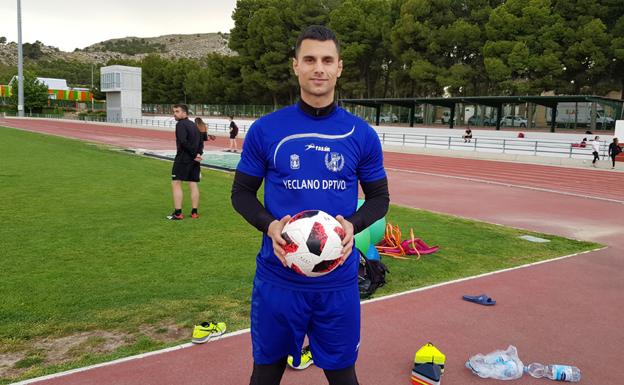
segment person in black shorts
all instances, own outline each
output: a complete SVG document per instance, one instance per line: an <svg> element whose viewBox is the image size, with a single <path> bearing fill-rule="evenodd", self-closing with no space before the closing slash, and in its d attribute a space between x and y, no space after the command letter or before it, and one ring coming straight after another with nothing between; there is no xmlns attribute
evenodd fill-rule
<svg viewBox="0 0 624 385"><path fill-rule="evenodd" d="M231 198L233 207L248 222L263 233L262 247L256 257L256 270L251 298L251 337L254 362L249 385L279 385L290 356L294 357L291 366L300 368L302 355L308 357L302 342L307 335L314 364L323 370L329 385L358 385L355 367L360 345L360 297L358 285L359 254L349 257L355 250L353 236L386 215L390 201L387 178L383 165L383 154L379 136L369 124L340 107L335 100L335 88L343 67L339 42L334 32L323 26L313 25L301 32L295 48L292 68L300 87L299 103L281 109L256 120L246 133L241 156L233 181ZM283 228L293 215L304 210L322 210L336 218L344 231L339 267L327 275L311 278L298 273L287 266ZM359 186L366 201L360 208L356 208ZM263 204L258 198L258 190L264 185Z"/></svg>
<svg viewBox="0 0 624 385"><path fill-rule="evenodd" d="M229 137L230 141L230 145L229 149L225 150L228 152L237 152L237 147L236 138L238 134L239 129L235 122L233 120L233 116L230 116L230 127L229 125L230 130L229 134L231 135Z"/></svg>
<svg viewBox="0 0 624 385"><path fill-rule="evenodd" d="M183 192L182 187L182 181L188 181L191 192L192 209L191 218L198 218L199 190L197 183L200 181L200 162L202 159L202 143L199 129L192 121L188 119L188 107L184 104L176 104L173 109L174 117L177 122L175 134L177 150L172 169L172 189L174 205L174 212L166 218L170 220L180 220L184 218L182 211Z"/></svg>

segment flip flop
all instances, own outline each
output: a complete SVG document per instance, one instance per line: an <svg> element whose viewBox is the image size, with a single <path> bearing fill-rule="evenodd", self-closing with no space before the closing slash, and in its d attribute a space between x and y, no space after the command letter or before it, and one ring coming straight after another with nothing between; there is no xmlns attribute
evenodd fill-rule
<svg viewBox="0 0 624 385"><path fill-rule="evenodd" d="M464 295L462 298L467 301L487 306L491 306L496 304L496 301L491 299L490 297L485 294L480 294L482 295L476 296Z"/></svg>

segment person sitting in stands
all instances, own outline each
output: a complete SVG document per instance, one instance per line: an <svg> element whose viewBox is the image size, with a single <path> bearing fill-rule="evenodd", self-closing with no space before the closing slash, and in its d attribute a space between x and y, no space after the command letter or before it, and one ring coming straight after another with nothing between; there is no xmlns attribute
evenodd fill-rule
<svg viewBox="0 0 624 385"><path fill-rule="evenodd" d="M584 148L587 146L587 138L583 138L583 139L580 143L579 147Z"/></svg>
<svg viewBox="0 0 624 385"><path fill-rule="evenodd" d="M470 128L468 128L465 130L465 134L461 137L463 138L465 143L468 142L470 142L472 138L472 132Z"/></svg>

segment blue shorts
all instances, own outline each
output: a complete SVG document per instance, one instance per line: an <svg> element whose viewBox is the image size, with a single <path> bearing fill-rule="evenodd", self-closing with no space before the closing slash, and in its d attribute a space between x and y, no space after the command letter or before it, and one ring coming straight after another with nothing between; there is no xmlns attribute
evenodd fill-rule
<svg viewBox="0 0 624 385"><path fill-rule="evenodd" d="M293 355L295 367L299 365L301 350L305 335L308 336L314 364L322 369L333 370L343 369L354 365L357 359L360 336L360 306L359 289L357 285L333 291L298 291L275 286L267 282L256 279L253 286L251 312L251 331L254 361L258 364L272 364L289 355Z"/></svg>

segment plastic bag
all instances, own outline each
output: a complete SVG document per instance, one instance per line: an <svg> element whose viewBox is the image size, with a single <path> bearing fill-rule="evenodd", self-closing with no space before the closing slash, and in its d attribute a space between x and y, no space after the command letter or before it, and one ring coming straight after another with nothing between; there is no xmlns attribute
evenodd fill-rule
<svg viewBox="0 0 624 385"><path fill-rule="evenodd" d="M515 346L510 345L505 351L501 350L497 350L485 355L479 354L472 356L466 363L466 367L479 377L486 378L492 378L502 380L514 380L520 378L523 374L523 364L518 357L517 350Z"/></svg>

